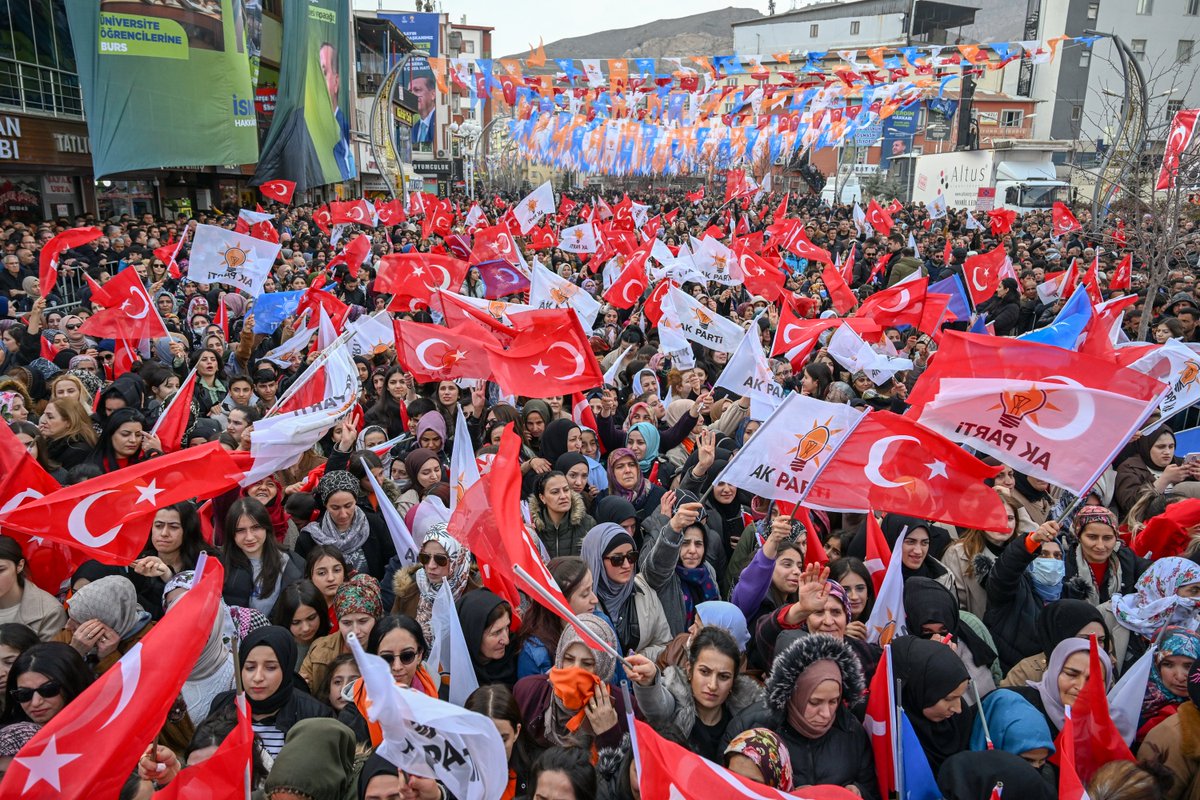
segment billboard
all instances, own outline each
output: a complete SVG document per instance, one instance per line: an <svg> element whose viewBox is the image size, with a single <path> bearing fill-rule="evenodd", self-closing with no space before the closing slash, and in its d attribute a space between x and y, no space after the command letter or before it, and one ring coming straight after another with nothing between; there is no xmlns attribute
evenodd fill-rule
<svg viewBox="0 0 1200 800"><path fill-rule="evenodd" d="M273 117L253 181L256 185L275 178L295 181L297 191L356 178L357 172L353 143L350 137L350 33L352 22L348 0L309 0L285 4L280 74Z"/></svg>
<svg viewBox="0 0 1200 800"><path fill-rule="evenodd" d="M418 117L411 129L410 136L414 151L432 152L437 138L437 88L433 70L425 57L411 57L402 70L401 86L417 97ZM418 49L427 51L430 57L439 58L440 27L441 15L437 13L380 13L379 17L393 23Z"/></svg>
<svg viewBox="0 0 1200 800"><path fill-rule="evenodd" d="M96 177L134 170L180 166L254 163L259 155L254 103L251 54L247 43L248 27L252 27L241 0L211 0L202 4L183 0L160 0L153 4L128 0L66 3Z"/></svg>
<svg viewBox="0 0 1200 800"><path fill-rule="evenodd" d="M927 100L928 113L925 134L926 141L947 141L951 139L952 123L959 104L958 100L939 98L931 98Z"/></svg>
<svg viewBox="0 0 1200 800"><path fill-rule="evenodd" d="M895 111L891 116L884 120L880 156L880 168L884 170L888 169L891 159L897 156L906 155L911 152L922 105L919 100Z"/></svg>

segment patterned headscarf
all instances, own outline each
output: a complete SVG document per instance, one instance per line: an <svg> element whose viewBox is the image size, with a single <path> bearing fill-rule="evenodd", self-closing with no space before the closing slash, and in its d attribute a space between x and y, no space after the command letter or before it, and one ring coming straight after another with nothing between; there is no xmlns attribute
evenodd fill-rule
<svg viewBox="0 0 1200 800"><path fill-rule="evenodd" d="M741 755L751 760L759 768L765 784L783 792L790 792L792 788L793 778L789 751L777 734L768 728L752 728L736 736L727 747L724 753L726 764L732 755Z"/></svg>
<svg viewBox="0 0 1200 800"><path fill-rule="evenodd" d="M345 491L358 496L361 485L358 479L353 474L346 470L333 470L325 473L318 483L316 493L322 509L326 506L330 497L335 493Z"/></svg>
<svg viewBox="0 0 1200 800"><path fill-rule="evenodd" d="M363 613L378 619L383 616L384 611L379 583L374 577L363 573L358 573L339 586L334 597L335 618L339 618L354 613Z"/></svg>
<svg viewBox="0 0 1200 800"><path fill-rule="evenodd" d="M1118 526L1116 515L1106 507L1098 505L1083 505L1075 514L1073 522L1076 536L1088 525L1094 523L1102 523L1116 530Z"/></svg>
<svg viewBox="0 0 1200 800"><path fill-rule="evenodd" d="M1195 611L1197 604L1195 598L1182 598L1176 593L1180 588L1200 582L1200 566L1189 560L1177 557L1165 557L1154 562L1138 580L1133 594L1114 594L1111 601L1113 612L1121 625L1147 638L1152 638L1162 626L1170 624L1177 611Z"/></svg>
<svg viewBox="0 0 1200 800"><path fill-rule="evenodd" d="M32 722L18 722L0 728L0 757L12 757L17 755L20 751L35 735L41 726Z"/></svg>
<svg viewBox="0 0 1200 800"><path fill-rule="evenodd" d="M1169 705L1177 706L1189 699L1188 694L1177 695L1170 691L1161 678L1160 667L1164 659L1171 656L1180 656L1196 660L1200 659L1200 634L1181 626L1170 626L1164 632L1157 652L1154 657L1155 661L1147 687L1142 706L1142 720L1145 721L1157 715L1160 710Z"/></svg>
<svg viewBox="0 0 1200 800"><path fill-rule="evenodd" d="M14 391L0 391L0 414L7 423L13 421L12 409L15 403L18 398L23 399L19 393Z"/></svg>
<svg viewBox="0 0 1200 800"><path fill-rule="evenodd" d="M632 450L626 447L621 447L610 452L608 459L608 465L607 469L610 495L615 495L636 504L649 490L649 485L645 475L641 473L639 464L638 484L631 490L626 489L620 485L616 478L615 468L619 461L627 457L633 459L636 465L638 460Z"/></svg>
<svg viewBox="0 0 1200 800"><path fill-rule="evenodd" d="M448 525L442 521L431 526L421 540L421 547L430 542L436 542L444 548L449 559L447 579L449 583L453 599L456 603L463 595L469 582L470 564L470 552L457 540L448 533ZM431 622L433 605L436 600L441 584L435 585L430 581L426 569L422 567L416 571L415 578L420 596L416 617L425 632L427 641L432 641L432 633Z"/></svg>

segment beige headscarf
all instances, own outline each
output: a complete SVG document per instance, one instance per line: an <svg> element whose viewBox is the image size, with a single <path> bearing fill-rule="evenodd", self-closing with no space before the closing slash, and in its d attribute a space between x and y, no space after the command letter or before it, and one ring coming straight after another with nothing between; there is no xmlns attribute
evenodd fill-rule
<svg viewBox="0 0 1200 800"><path fill-rule="evenodd" d="M123 640L139 630L150 617L138 603L134 586L128 579L120 575L111 575L88 584L77 591L67 602L69 618L79 624L96 619L113 629Z"/></svg>

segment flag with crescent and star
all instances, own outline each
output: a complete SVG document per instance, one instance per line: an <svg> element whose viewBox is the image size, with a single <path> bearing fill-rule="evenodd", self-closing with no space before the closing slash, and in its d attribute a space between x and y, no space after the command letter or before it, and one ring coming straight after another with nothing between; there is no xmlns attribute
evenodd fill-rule
<svg viewBox="0 0 1200 800"><path fill-rule="evenodd" d="M494 341L484 343L489 352L492 372L504 393L536 398L555 396L599 387L603 381L603 372L591 349L587 333L582 326L575 311L568 309L540 309L511 315L515 330L510 347L506 348Z"/></svg>
<svg viewBox="0 0 1200 800"><path fill-rule="evenodd" d="M412 253L383 255L379 260L374 289L376 293L394 295L387 309L391 311L409 311L429 307L434 289L447 290L460 287L465 279L469 267L468 263L448 255Z"/></svg>
<svg viewBox="0 0 1200 800"><path fill-rule="evenodd" d="M142 283L136 269L127 268L103 286L104 295L94 299L105 308L87 318L80 329L81 333L98 338L111 338L138 341L151 338L163 338L169 335L155 303Z"/></svg>
<svg viewBox="0 0 1200 800"><path fill-rule="evenodd" d="M491 377L489 354L482 342L494 339L472 322L461 322L450 327L404 320L396 318L394 324L398 361L420 382L452 380L463 378L487 380Z"/></svg>

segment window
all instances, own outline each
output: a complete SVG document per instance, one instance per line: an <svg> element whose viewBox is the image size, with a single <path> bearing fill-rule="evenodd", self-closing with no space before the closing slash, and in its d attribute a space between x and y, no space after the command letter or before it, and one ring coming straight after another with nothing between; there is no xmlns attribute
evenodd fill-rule
<svg viewBox="0 0 1200 800"><path fill-rule="evenodd" d="M1177 45L1177 62L1183 64L1190 63L1194 46L1194 40L1178 40Z"/></svg>
<svg viewBox="0 0 1200 800"><path fill-rule="evenodd" d="M1073 105L1071 108L1071 118L1073 122L1077 122L1081 120L1082 116L1082 105Z"/></svg>
<svg viewBox="0 0 1200 800"><path fill-rule="evenodd" d="M810 24L810 38L817 38L819 35L819 24Z"/></svg>
<svg viewBox="0 0 1200 800"><path fill-rule="evenodd" d="M1153 0L1136 0L1136 14L1141 15L1148 15L1152 14Z"/></svg>
<svg viewBox="0 0 1200 800"><path fill-rule="evenodd" d="M1169 121L1173 120L1176 114L1182 109L1183 101L1182 99L1171 99L1166 104L1166 119Z"/></svg>
<svg viewBox="0 0 1200 800"><path fill-rule="evenodd" d="M860 32L860 22L856 20L850 22L850 35L858 35Z"/></svg>
<svg viewBox="0 0 1200 800"><path fill-rule="evenodd" d="M1090 65L1091 49L1085 46L1080 50L1079 65L1081 68L1085 68Z"/></svg>
<svg viewBox="0 0 1200 800"><path fill-rule="evenodd" d="M1185 15L1194 16L1200 15L1200 0L1186 0L1185 5Z"/></svg>
<svg viewBox="0 0 1200 800"><path fill-rule="evenodd" d="M1019 110L1002 110L1000 113L1000 127L1021 127L1023 123L1024 111Z"/></svg>
<svg viewBox="0 0 1200 800"><path fill-rule="evenodd" d="M1147 39L1132 39L1130 42L1130 46L1133 53L1138 59L1144 59L1146 54L1146 49Z"/></svg>
<svg viewBox="0 0 1200 800"><path fill-rule="evenodd" d="M1099 2L1093 2L1088 4L1087 11L1087 20L1094 21L1098 18Z"/></svg>
<svg viewBox="0 0 1200 800"><path fill-rule="evenodd" d="M475 54L475 42L471 40L464 40L462 46L462 53L467 54Z"/></svg>

